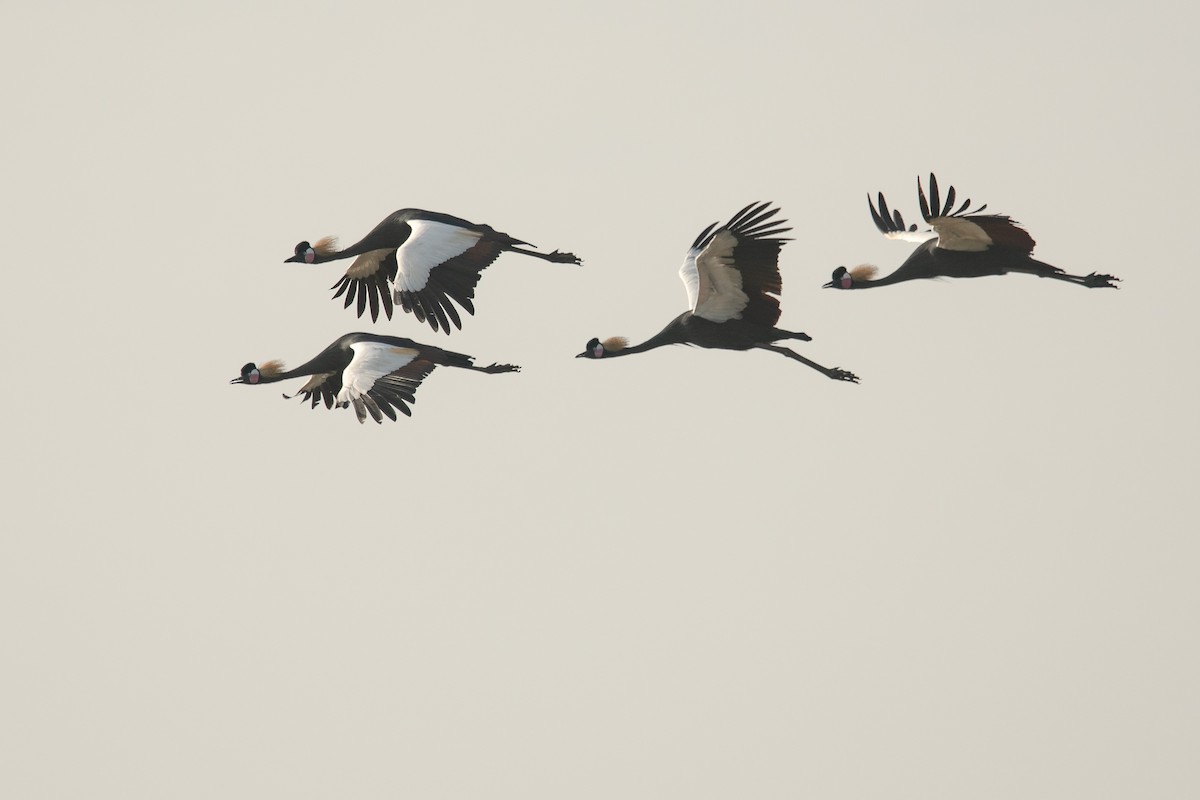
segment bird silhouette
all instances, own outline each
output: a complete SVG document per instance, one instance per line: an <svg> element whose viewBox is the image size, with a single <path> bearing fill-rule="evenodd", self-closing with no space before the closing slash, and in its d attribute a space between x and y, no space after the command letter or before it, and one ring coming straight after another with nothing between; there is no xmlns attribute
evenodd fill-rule
<svg viewBox="0 0 1200 800"><path fill-rule="evenodd" d="M286 400L299 395L315 409L321 400L329 408L353 405L359 422L363 423L369 415L379 424L385 415L393 421L397 419L395 408L408 417L413 414L407 404L415 402L414 394L421 383L438 365L467 369L491 374L520 371L520 367L507 364L495 364L485 367L473 366L473 357L414 342L410 339L364 333L350 333L340 337L309 361L291 370L285 370L282 362L272 360L259 366L252 362L243 366L240 376L232 380L232 384L259 384L276 382L295 377L311 376L295 395L283 395Z"/></svg>
<svg viewBox="0 0 1200 800"><path fill-rule="evenodd" d="M455 302L469 314L475 314L472 299L481 273L503 252L518 253L556 263L581 264L580 258L569 252L542 253L519 247L530 244L485 226L445 214L417 209L402 209L388 216L360 241L339 251L335 237L326 237L312 244L304 240L295 246L293 255L284 262L315 264L355 257L343 277L333 285L335 299L345 294L344 308L357 301L357 315L361 317L369 304L372 320L377 322L380 307L391 320L394 303L434 329L450 334L452 325L461 330L462 324Z"/></svg>
<svg viewBox="0 0 1200 800"><path fill-rule="evenodd" d="M807 334L787 331L775 327L781 313L779 300L782 284L778 263L779 250L786 240L777 235L790 230L785 221L773 219L780 209L770 207L770 203L754 203L742 209L720 228L714 223L701 232L688 252L679 273L686 287L690 309L673 320L660 332L641 344L630 346L624 338L591 339L577 358L605 359L639 353L669 344L684 344L707 348L736 350L765 349L798 361L835 380L858 382L858 376L839 368L827 368L773 342L788 339L811 341Z"/></svg>
<svg viewBox="0 0 1200 800"><path fill-rule="evenodd" d="M1119 279L1111 275L1092 273L1082 276L1068 274L1061 269L1030 257L1036 242L1018 223L1005 215L981 214L987 204L971 211L969 199L954 211L955 191L953 185L948 189L944 205L940 201L937 178L931 173L929 201L918 177L918 193L923 217L933 231L918 232L915 223L907 228L899 211L890 211L882 193L878 193L878 210L868 194L868 202L875 225L888 238L921 242L902 265L889 275L875 280L877 268L865 264L848 269L844 266L837 267L823 288L862 289L888 285L910 280L945 277L965 278L1014 273L1026 273L1092 288L1115 288Z"/></svg>

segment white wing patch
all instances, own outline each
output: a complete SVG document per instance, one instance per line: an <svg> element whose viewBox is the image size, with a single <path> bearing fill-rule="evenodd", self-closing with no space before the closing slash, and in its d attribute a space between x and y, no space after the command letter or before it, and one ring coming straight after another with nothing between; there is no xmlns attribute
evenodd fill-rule
<svg viewBox="0 0 1200 800"><path fill-rule="evenodd" d="M398 250L397 255L399 269L395 288L404 291L419 291L426 286L431 269L469 250L477 244L484 234L444 223L426 220L413 220L408 223L412 230L411 235Z"/></svg>
<svg viewBox="0 0 1200 800"><path fill-rule="evenodd" d="M993 244L993 240L987 234L982 227L966 218L950 217L937 217L932 222L933 227L938 236L937 247L948 250L967 252L979 252L987 249Z"/></svg>
<svg viewBox="0 0 1200 800"><path fill-rule="evenodd" d="M688 252L684 263L679 270L680 277L684 283L688 299L688 308L694 312L699 298L700 282L696 259L700 251L692 247Z"/></svg>
<svg viewBox="0 0 1200 800"><path fill-rule="evenodd" d="M343 385L336 398L338 403L342 405L358 400L369 392L378 379L411 363L419 354L418 350L377 342L360 341L349 345L356 355L342 373Z"/></svg>
<svg viewBox="0 0 1200 800"><path fill-rule="evenodd" d="M885 238L902 241L917 243L923 243L937 236L935 232L927 230L925 231L911 231L905 230L901 231L884 233Z"/></svg>
<svg viewBox="0 0 1200 800"><path fill-rule="evenodd" d="M714 322L722 322L740 317L750 300L742 288L742 275L736 267L732 254L738 239L727 230L723 229L716 233L706 247L698 253L691 252L680 273L686 285L694 314ZM694 279L689 277L689 272L694 275Z"/></svg>

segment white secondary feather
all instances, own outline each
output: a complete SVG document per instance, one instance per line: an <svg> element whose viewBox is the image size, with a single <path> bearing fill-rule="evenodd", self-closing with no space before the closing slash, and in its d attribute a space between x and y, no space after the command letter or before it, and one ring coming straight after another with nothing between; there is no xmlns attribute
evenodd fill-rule
<svg viewBox="0 0 1200 800"><path fill-rule="evenodd" d="M696 260L700 251L696 248L691 248L688 252L684 262L679 271L680 277L683 281L688 298L688 308L694 312L698 301L700 280Z"/></svg>
<svg viewBox="0 0 1200 800"><path fill-rule="evenodd" d="M922 231L906 231L901 231L884 233L885 238L902 241L917 243L923 243L937 236L935 232L930 230Z"/></svg>
<svg viewBox="0 0 1200 800"><path fill-rule="evenodd" d="M366 395L380 378L401 368L412 362L419 354L418 350L377 342L360 341L349 345L355 354L349 365L345 368L342 374L343 385L336 398L339 404L345 404Z"/></svg>
<svg viewBox="0 0 1200 800"><path fill-rule="evenodd" d="M948 250L971 252L979 252L987 249L993 244L993 240L987 234L982 227L966 218L952 217L937 217L931 223L938 237L937 247Z"/></svg>
<svg viewBox="0 0 1200 800"><path fill-rule="evenodd" d="M736 267L732 255L738 239L725 228L715 234L706 247L699 251L691 249L679 273L686 287L691 310L696 315L714 322L723 322L739 317L750 300L742 289L742 275Z"/></svg>
<svg viewBox="0 0 1200 800"><path fill-rule="evenodd" d="M413 220L408 222L413 232L397 252L398 266L396 289L406 291L419 291L426 286L431 269L471 249L483 237L482 233L440 222L424 220Z"/></svg>

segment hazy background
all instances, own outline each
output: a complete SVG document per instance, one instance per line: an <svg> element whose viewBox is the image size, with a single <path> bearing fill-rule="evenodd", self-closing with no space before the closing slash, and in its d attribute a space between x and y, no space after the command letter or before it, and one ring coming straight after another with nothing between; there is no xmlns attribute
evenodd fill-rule
<svg viewBox="0 0 1200 800"><path fill-rule="evenodd" d="M1080 4L857 5L514 3L208 3L184 12L155 3L11 4L4 10L2 196L6 270L5 527L0 546L0 796L15 798L1184 798L1200 793L1200 666L1198 565L1195 197L1200 76L1194 9ZM372 326L328 299L343 266L282 265L297 241L336 233L348 244L405 205L449 212L585 258L583 269L505 255L483 275L474 316L449 339L404 317ZM669 349L605 364L572 360L591 336L647 337L685 308L677 268L696 233L754 200L777 201L796 230L783 255L783 326L813 335L803 354L862 375L862 385L840 384L774 354ZM911 247L877 236L864 197L877 189L915 220L915 178L927 173L1028 226L1042 259L1076 273L1108 271L1125 279L1120 291L1087 290L1023 276L913 284L851 295L819 290L837 264L899 265ZM525 368L518 376L438 370L420 390L412 418L379 426L279 398L299 386L230 387L243 362L282 358L294 366L353 329L401 335Z"/></svg>

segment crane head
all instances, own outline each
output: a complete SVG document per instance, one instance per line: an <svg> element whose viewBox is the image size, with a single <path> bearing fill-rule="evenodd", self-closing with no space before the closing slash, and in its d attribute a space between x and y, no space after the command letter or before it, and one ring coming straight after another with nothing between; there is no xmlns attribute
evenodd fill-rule
<svg viewBox="0 0 1200 800"><path fill-rule="evenodd" d="M251 361L243 366L239 377L231 380L231 384L257 384L264 381L268 382L278 379L284 368L284 362L277 360L270 360L259 366Z"/></svg>
<svg viewBox="0 0 1200 800"><path fill-rule="evenodd" d="M863 264L850 269L840 266L833 271L831 281L822 287L827 288L850 289L856 288L856 282L870 281L874 278L878 271L875 266L868 264Z"/></svg>
<svg viewBox="0 0 1200 800"><path fill-rule="evenodd" d="M849 289L853 288L853 280L852 276L845 266L839 266L833 272L831 281L823 285L823 288Z"/></svg>
<svg viewBox="0 0 1200 800"><path fill-rule="evenodd" d="M284 263L313 263L317 254L308 241L302 241L295 246L293 256L285 259Z"/></svg>
<svg viewBox="0 0 1200 800"><path fill-rule="evenodd" d="M329 236L318 240L315 244L311 244L307 241L303 241L294 246L294 255L286 259L283 263L304 263L311 264L323 260L337 251L337 238Z"/></svg>
<svg viewBox="0 0 1200 800"><path fill-rule="evenodd" d="M601 341L597 338L593 338L587 343L585 351L577 355L576 358L585 358L600 359L624 349L628 346L628 341L622 337L611 337Z"/></svg>
<svg viewBox="0 0 1200 800"><path fill-rule="evenodd" d="M605 351L598 338L594 337L587 342L584 352L574 356L577 358L602 358Z"/></svg>
<svg viewBox="0 0 1200 800"><path fill-rule="evenodd" d="M261 374L256 364L251 361L242 367L240 376L230 381L231 384L257 384L261 378Z"/></svg>

